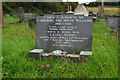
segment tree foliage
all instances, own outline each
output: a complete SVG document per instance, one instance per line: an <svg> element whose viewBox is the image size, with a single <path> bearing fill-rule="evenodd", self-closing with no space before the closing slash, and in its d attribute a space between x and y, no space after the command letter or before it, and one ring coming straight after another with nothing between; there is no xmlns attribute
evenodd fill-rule
<svg viewBox="0 0 120 80"><path fill-rule="evenodd" d="M40 14L52 12L66 12L67 10L67 6L71 6L70 5L72 6L72 10L73 10L77 7L78 3L76 2L72 3L74 2L69 2L63 3L65 2L58 2L60 3L56 2L33 2L35 3L31 2L5 2L7 3L3 3L3 11L6 13L11 14L16 13L16 12L18 9L18 7L23 7L23 9L24 9L26 13L32 12L33 13L39 13Z"/></svg>

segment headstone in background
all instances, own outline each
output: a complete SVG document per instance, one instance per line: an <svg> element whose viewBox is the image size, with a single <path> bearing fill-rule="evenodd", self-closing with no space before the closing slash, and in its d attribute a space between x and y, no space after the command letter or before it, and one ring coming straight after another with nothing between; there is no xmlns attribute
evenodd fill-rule
<svg viewBox="0 0 120 80"><path fill-rule="evenodd" d="M105 17L104 6L104 0L102 0L101 5L101 7L99 4L98 11L98 15L96 16L101 17Z"/></svg>
<svg viewBox="0 0 120 80"><path fill-rule="evenodd" d="M119 21L118 23L119 19L119 18L110 17L106 20L108 20L108 27L112 29L118 28L119 26Z"/></svg>
<svg viewBox="0 0 120 80"><path fill-rule="evenodd" d="M80 54L81 51L91 51L92 49L92 17L87 17L79 15L68 14L64 15L53 15L50 14L46 15L38 17L37 18L36 37L37 38L36 41L36 49L44 49L47 53L51 52L55 50L60 50L65 51L69 53L75 53Z"/></svg>
<svg viewBox="0 0 120 80"><path fill-rule="evenodd" d="M35 13L25 13L23 8L21 7L19 7L17 13L18 14L14 14L13 17L18 17L19 18L19 22L29 21L31 19L37 18L35 17L39 14Z"/></svg>
<svg viewBox="0 0 120 80"><path fill-rule="evenodd" d="M74 15L81 15L88 16L89 15L89 11L87 9L84 5L78 5L74 12Z"/></svg>
<svg viewBox="0 0 120 80"><path fill-rule="evenodd" d="M102 0L101 5L101 17L105 17L104 6L104 0Z"/></svg>
<svg viewBox="0 0 120 80"><path fill-rule="evenodd" d="M101 17L101 8L99 4L98 10L97 17Z"/></svg>
<svg viewBox="0 0 120 80"><path fill-rule="evenodd" d="M18 14L23 13L25 13L23 7L19 7L18 10Z"/></svg>
<svg viewBox="0 0 120 80"><path fill-rule="evenodd" d="M107 18L108 22L108 26L111 32L117 33L116 34L116 36L119 37L119 33L120 23L120 16L112 16L114 17L109 17Z"/></svg>
<svg viewBox="0 0 120 80"><path fill-rule="evenodd" d="M22 21L24 17L24 13L25 13L23 8L21 7L19 7L17 13L19 18L19 22L23 22Z"/></svg>

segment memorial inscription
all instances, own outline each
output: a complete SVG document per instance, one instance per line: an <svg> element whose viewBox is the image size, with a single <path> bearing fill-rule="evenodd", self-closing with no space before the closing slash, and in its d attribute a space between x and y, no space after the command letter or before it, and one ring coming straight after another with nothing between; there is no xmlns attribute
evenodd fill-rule
<svg viewBox="0 0 120 80"><path fill-rule="evenodd" d="M51 15L53 14L49 15L50 14L42 16L37 17L37 21L36 36L37 34L36 43L36 47L37 49L41 48L45 50L47 52L52 52L54 50L59 50L66 51L70 53L80 53L80 51L91 51L92 49L92 17L87 17L79 15L68 14L64 15Z"/></svg>

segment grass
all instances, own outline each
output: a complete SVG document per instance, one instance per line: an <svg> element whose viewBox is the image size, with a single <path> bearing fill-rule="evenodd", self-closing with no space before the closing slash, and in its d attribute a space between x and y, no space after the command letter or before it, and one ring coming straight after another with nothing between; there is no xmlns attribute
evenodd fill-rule
<svg viewBox="0 0 120 80"><path fill-rule="evenodd" d="M93 27L93 50L93 54L87 61L76 65L71 61L66 60L62 59L59 57L57 58L51 57L43 61L37 61L31 58L28 58L27 56L29 51L35 48L35 29L31 28L28 27L27 23L20 23L12 24L10 23L15 22L19 20L11 17L5 17L5 28L3 28L2 32L2 55L3 57L1 58L3 62L2 66L3 66L2 72L3 76L3 78L117 78L118 76L118 56L117 52L118 48L118 42L116 37L112 35L108 29L107 24L106 22L94 22ZM49 63L50 67L41 68L42 65L48 65ZM61 67L61 69L58 69L58 67Z"/></svg>
<svg viewBox="0 0 120 80"><path fill-rule="evenodd" d="M118 15L118 12L120 8L116 7L105 6L104 8L106 15L114 15L114 14ZM98 12L98 7L88 7L88 11Z"/></svg>

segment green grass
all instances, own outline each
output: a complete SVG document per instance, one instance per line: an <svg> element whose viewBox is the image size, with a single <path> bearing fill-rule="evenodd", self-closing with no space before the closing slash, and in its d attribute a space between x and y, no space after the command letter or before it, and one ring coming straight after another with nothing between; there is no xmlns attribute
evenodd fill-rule
<svg viewBox="0 0 120 80"><path fill-rule="evenodd" d="M113 7L109 6L105 6L104 8L106 16L107 15L114 15L114 14L118 15L119 14L119 10L120 8L119 7L115 7L111 6ZM88 11L98 12L98 7L88 7ZM106 10L106 9L110 9L111 10Z"/></svg>
<svg viewBox="0 0 120 80"><path fill-rule="evenodd" d="M70 78L117 78L118 76L118 56L117 52L118 48L118 42L116 37L111 34L107 27L107 23L105 22L94 22L93 27L93 53L92 57L89 58L91 59L87 59L87 62L83 62L77 65L76 65L71 61L69 61L58 58L51 57L50 60L40 61L35 60L27 57L29 51L35 48L35 29L29 28L27 24L28 23L22 23L10 24L11 22L15 22L19 20L11 17L5 17L5 28L3 28L2 39L2 52L3 58L1 58L3 62L3 68L2 70L3 78L63 78L61 77ZM39 68L43 65L47 65L48 64L51 66L47 68ZM62 69L58 69L58 67L62 67ZM72 70L70 73L69 70L72 69ZM62 73L60 72L64 71L66 72ZM4 74L7 73L7 75ZM76 69L73 68L78 68Z"/></svg>

